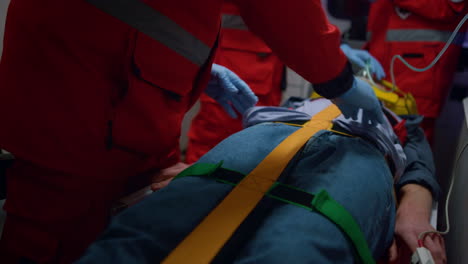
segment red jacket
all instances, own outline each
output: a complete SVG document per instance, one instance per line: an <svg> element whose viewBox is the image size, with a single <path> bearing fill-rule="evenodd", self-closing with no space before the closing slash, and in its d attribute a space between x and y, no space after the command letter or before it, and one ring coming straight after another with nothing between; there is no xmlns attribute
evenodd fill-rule
<svg viewBox="0 0 468 264"><path fill-rule="evenodd" d="M238 8L232 4L228 3L223 5L222 27L219 48L216 55L215 62L226 67L234 72L250 86L254 93L258 96L259 100L257 105L263 105L272 106L279 105L281 101L281 85L284 74L284 65L280 60L264 42L250 31L240 15ZM214 100L205 94L203 94L200 99L201 104L199 112L192 121L189 133L189 138L188 147L186 151L186 162L191 163L195 162L203 155L224 139L242 129L242 122L241 117L235 119L229 116L221 106Z"/></svg>
<svg viewBox="0 0 468 264"><path fill-rule="evenodd" d="M196 65L167 46L141 33L84 1L72 0L66 2L55 0L11 0L6 28L4 52L0 66L0 113L9 113L0 116L0 146L12 152L18 157L49 167L80 174L90 173L77 164L89 164L93 167L111 167L119 159L111 156L131 155L140 158L154 157L160 167L168 165L170 156L176 153L182 118L204 88L210 68L210 61L203 57L201 65ZM340 40L339 31L327 22L319 1L302 0L287 4L283 1L258 1L236 0L249 27L260 34L286 63L312 82L323 82L338 76L347 61L341 52L337 52ZM148 1L148 4L179 26L209 49L215 45L219 24L219 17L222 0L193 1L189 0L165 1Z"/></svg>
<svg viewBox="0 0 468 264"><path fill-rule="evenodd" d="M467 5L466 1L444 0L378 0L372 5L368 22L368 29L370 36L368 46L369 52L381 62L387 74L387 79L390 80L390 64L393 56L399 54L412 65L421 68L429 65L441 50L453 30L466 12ZM405 66L401 61L397 60L394 68L396 83L399 88L413 94L417 102L420 114L433 119L438 116L448 93L457 64L463 36L465 32L466 26L464 26L456 42L452 44L436 65L428 71L421 73L415 72Z"/></svg>

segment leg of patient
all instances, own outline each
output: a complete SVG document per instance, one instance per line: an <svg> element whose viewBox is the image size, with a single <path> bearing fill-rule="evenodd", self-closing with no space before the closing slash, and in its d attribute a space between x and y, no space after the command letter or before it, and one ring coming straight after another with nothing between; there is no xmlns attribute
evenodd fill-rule
<svg viewBox="0 0 468 264"><path fill-rule="evenodd" d="M145 200L126 210L114 218L110 225L105 232L87 251L85 255L78 263L160 263L163 259L203 218L207 214L217 205L233 187L209 179L198 177L186 177L177 180L172 184L145 199Z"/></svg>
<svg viewBox="0 0 468 264"><path fill-rule="evenodd" d="M364 232L374 256L381 256L390 242L393 234L394 206L391 195L392 181L389 171L381 154L373 147L361 139L335 135L330 132L318 133L293 160L283 174L280 180L287 184L311 192L325 189L354 216ZM155 193L140 203L124 211L113 220L110 226L100 238L87 251L85 255L78 263L159 263L168 255L231 190L232 186L207 178L190 176L174 180L169 186ZM315 212L291 205L265 198L258 207L267 210L254 210L253 216L248 218L232 241L241 241L229 250L223 250L215 261L219 263L229 263L233 261L240 263L353 263L354 257L351 245L342 232L331 222ZM298 128L280 124L266 124L256 126L236 134L222 142L202 158L199 162L214 163L223 162L223 167L235 170L247 174L281 141ZM227 249L234 243L228 242Z"/></svg>
<svg viewBox="0 0 468 264"><path fill-rule="evenodd" d="M384 254L393 237L394 212L394 203L391 195L392 181L390 173L381 154L374 148L360 139L333 135L328 132L307 143L300 156L287 169L283 183L314 193L324 189L353 215L364 233L375 259ZM355 259L351 243L337 226L320 214L300 207L279 202L267 216L261 226L239 256L235 263L354 263Z"/></svg>
<svg viewBox="0 0 468 264"><path fill-rule="evenodd" d="M158 191L141 202L116 216L99 240L92 244L83 257L78 263L158 263L188 235L198 224L231 190L232 186L202 177L186 177L177 179L163 189ZM260 125L253 129L246 129L232 136L221 143L203 157L199 162L212 163L224 162L224 167L234 169L244 173L248 173L287 136L299 128L280 124L272 124L270 125Z"/></svg>

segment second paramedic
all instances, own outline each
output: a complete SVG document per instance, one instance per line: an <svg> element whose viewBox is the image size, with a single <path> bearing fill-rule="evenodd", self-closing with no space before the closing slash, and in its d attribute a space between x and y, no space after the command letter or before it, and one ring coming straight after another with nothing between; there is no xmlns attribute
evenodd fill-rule
<svg viewBox="0 0 468 264"><path fill-rule="evenodd" d="M390 79L390 68L392 57L399 54L412 65L419 68L423 68L429 65L443 48L450 35L465 14L468 6L467 1L461 0L442 0L438 1L424 0L377 0L371 7L368 23L368 34L370 38L368 45L369 52L381 62ZM458 61L464 33L463 27L460 34L455 39L434 67L424 72L416 72L410 69L399 60L395 61L394 72L396 85L405 92L409 92L415 97L419 113L425 117L422 126L430 142L433 138L435 122L440 113L449 92Z"/></svg>

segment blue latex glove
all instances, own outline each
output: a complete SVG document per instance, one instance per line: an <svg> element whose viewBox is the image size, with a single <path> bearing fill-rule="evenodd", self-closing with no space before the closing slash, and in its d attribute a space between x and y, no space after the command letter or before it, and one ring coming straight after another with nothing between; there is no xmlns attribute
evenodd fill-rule
<svg viewBox="0 0 468 264"><path fill-rule="evenodd" d="M386 76L386 75L380 63L368 52L364 50L354 49L350 47L350 46L346 44L342 44L340 47L343 52L351 63L355 64L362 68L366 68L366 63L370 63L370 70L373 75L379 80L380 80Z"/></svg>
<svg viewBox="0 0 468 264"><path fill-rule="evenodd" d="M350 118L354 120L358 120L358 114L360 109L362 109L362 123L377 126L377 124L385 124L386 122L382 109L381 105L376 96L373 90L370 85L366 82L357 78L355 78L352 88L339 97L332 100L338 107L346 118Z"/></svg>
<svg viewBox="0 0 468 264"><path fill-rule="evenodd" d="M233 108L234 107L239 113L243 114L246 110L255 105L258 101L258 99L247 84L234 73L225 67L217 64L213 64L211 72L211 78L205 91L206 94L217 101L218 103L222 105L225 110L232 118L238 117Z"/></svg>

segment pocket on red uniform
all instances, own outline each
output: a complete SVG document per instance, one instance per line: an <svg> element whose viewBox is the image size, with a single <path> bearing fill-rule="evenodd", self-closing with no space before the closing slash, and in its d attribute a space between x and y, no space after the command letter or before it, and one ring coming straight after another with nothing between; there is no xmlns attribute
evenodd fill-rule
<svg viewBox="0 0 468 264"><path fill-rule="evenodd" d="M430 117L436 117L439 113L450 89L457 63L460 48L452 44L442 57L433 67L426 71L422 72L417 72L410 69L399 60L395 61L394 69L396 84L402 91L409 92L415 97L420 114ZM431 64L438 54L443 48L446 43L438 42L394 42L389 44L391 48L391 56L400 55L411 65L418 68L424 68ZM390 72L387 78L390 79Z"/></svg>
<svg viewBox="0 0 468 264"><path fill-rule="evenodd" d="M437 75L435 73L438 67L437 65L422 73L414 71L409 68L397 59L394 63L394 74L397 86L404 91L412 93L415 98L432 98L436 92L438 82ZM429 65L434 59L441 48L441 47L438 43L432 44L425 42L389 42L391 58L396 55L400 55L411 65L417 68L423 68ZM391 78L389 73L387 78Z"/></svg>
<svg viewBox="0 0 468 264"><path fill-rule="evenodd" d="M145 155L157 156L162 162L178 148L181 123L185 113L197 94L194 89L198 89L197 84L200 71L200 67L156 41L141 33L137 33L135 38L130 46L131 60L128 72L128 87L120 101L116 104L111 128L112 146L128 151Z"/></svg>

